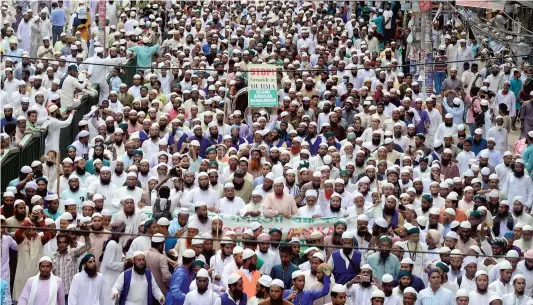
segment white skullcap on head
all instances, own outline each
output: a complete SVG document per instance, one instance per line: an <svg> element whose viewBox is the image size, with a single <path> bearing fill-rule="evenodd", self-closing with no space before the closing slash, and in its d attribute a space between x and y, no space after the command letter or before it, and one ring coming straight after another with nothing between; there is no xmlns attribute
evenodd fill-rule
<svg viewBox="0 0 533 305"><path fill-rule="evenodd" d="M332 287L331 292L340 293L344 293L346 292L346 288L345 285L340 284L336 284Z"/></svg>
<svg viewBox="0 0 533 305"><path fill-rule="evenodd" d="M200 269L197 273L196 278L209 278L209 272L205 269L204 268Z"/></svg>
<svg viewBox="0 0 533 305"><path fill-rule="evenodd" d="M48 262L52 263L52 259L48 256L44 256L40 258L39 263L44 262Z"/></svg>
<svg viewBox="0 0 533 305"><path fill-rule="evenodd" d="M133 258L137 257L138 256L142 256L144 257L145 255L143 251L135 251L133 254Z"/></svg>
<svg viewBox="0 0 533 305"><path fill-rule="evenodd" d="M271 287L273 286L277 286L281 288L285 288L283 287L285 286L283 281L279 279L276 279L272 280L272 281L270 285Z"/></svg>
<svg viewBox="0 0 533 305"><path fill-rule="evenodd" d="M456 293L456 298L463 297L465 297L469 298L469 292L465 289L459 289Z"/></svg>
<svg viewBox="0 0 533 305"><path fill-rule="evenodd" d="M234 284L241 279L241 276L239 274L235 273L234 273L230 275L228 279L228 285Z"/></svg>
<svg viewBox="0 0 533 305"><path fill-rule="evenodd" d="M297 270L293 272L292 275L292 279L294 279L300 276L304 276L305 275L302 271L298 270Z"/></svg>
<svg viewBox="0 0 533 305"><path fill-rule="evenodd" d="M269 287L271 286L272 278L269 276L265 274L261 276L258 281L261 285L265 287Z"/></svg>

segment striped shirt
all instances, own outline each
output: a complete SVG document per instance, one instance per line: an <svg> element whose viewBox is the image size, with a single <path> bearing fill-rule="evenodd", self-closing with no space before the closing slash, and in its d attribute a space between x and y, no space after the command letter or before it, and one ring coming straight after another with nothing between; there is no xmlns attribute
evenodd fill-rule
<svg viewBox="0 0 533 305"><path fill-rule="evenodd" d="M455 305L455 295L449 290L445 288L440 287L435 294L430 286L420 291L417 298L416 305Z"/></svg>

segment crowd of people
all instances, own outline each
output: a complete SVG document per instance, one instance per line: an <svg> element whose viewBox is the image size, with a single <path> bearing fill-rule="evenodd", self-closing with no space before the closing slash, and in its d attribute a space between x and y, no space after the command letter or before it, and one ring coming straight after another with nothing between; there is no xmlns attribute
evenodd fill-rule
<svg viewBox="0 0 533 305"><path fill-rule="evenodd" d="M5 305L185 305L455 305L533 305L533 70L525 58L514 56L512 44L473 32L459 7L446 2L433 11L431 32L433 83L416 60L420 55L417 2L287 0L283 1L175 1L106 1L64 0L34 1L13 0L1 2L1 156L24 143L23 139L36 132L47 133L42 158L22 166L18 174L2 192L0 304ZM246 95L249 71L256 64L270 64L276 72L279 106L266 108L242 107L236 100ZM512 33L512 19L500 10L477 11L489 34L498 31ZM73 119L84 95L99 101L78 121ZM80 129L71 145L59 147L62 128ZM228 223L237 216L241 228ZM330 223L323 230L311 224ZM2 171L2 180L13 174Z"/></svg>

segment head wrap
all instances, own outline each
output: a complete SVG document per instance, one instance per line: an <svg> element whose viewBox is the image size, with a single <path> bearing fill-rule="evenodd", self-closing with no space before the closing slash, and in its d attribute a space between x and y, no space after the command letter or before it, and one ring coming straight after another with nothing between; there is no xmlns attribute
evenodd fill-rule
<svg viewBox="0 0 533 305"><path fill-rule="evenodd" d="M423 194L422 197L422 199L424 199L431 203L433 202L433 197L432 199L431 195L427 194Z"/></svg>
<svg viewBox="0 0 533 305"><path fill-rule="evenodd" d="M146 231L152 224L156 223L156 220L152 218L152 219L147 220L144 224L144 230Z"/></svg>
<svg viewBox="0 0 533 305"><path fill-rule="evenodd" d="M399 279L403 277L404 276L409 276L411 279L412 275L411 272L407 270L403 270L398 273L398 277L397 278Z"/></svg>
<svg viewBox="0 0 533 305"><path fill-rule="evenodd" d="M81 272L83 268L83 265L87 263L90 259L96 257L93 254L89 253L85 254L85 255L80 262L79 268L79 272Z"/></svg>

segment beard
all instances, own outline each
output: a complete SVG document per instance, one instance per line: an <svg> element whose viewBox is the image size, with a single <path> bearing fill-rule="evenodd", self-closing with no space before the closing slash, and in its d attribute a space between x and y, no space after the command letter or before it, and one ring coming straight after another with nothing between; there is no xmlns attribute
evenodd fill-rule
<svg viewBox="0 0 533 305"><path fill-rule="evenodd" d="M342 252L348 257L351 253L352 252L352 248L342 248Z"/></svg>
<svg viewBox="0 0 533 305"><path fill-rule="evenodd" d="M394 208L390 208L385 206L383 210L383 213L386 215L393 215L395 213L396 209Z"/></svg>
<svg viewBox="0 0 533 305"><path fill-rule="evenodd" d="M244 184L244 179L243 182L240 183L236 183L234 180L233 183L236 191L237 190L241 190Z"/></svg>
<svg viewBox="0 0 533 305"><path fill-rule="evenodd" d="M478 287L477 286L477 291L481 294L482 294L486 293L488 289L487 287L483 289L482 289Z"/></svg>
<svg viewBox="0 0 533 305"><path fill-rule="evenodd" d="M197 288L197 289L200 295L201 294L202 294L206 292L208 287L209 286L206 286L202 288L198 287Z"/></svg>
<svg viewBox="0 0 533 305"><path fill-rule="evenodd" d="M110 178L106 179L105 179L102 177L100 177L100 181L102 185L109 185L111 181L110 181L111 179Z"/></svg>
<svg viewBox="0 0 533 305"><path fill-rule="evenodd" d="M276 164L278 162L279 158L279 156L270 156L270 158L273 164Z"/></svg>
<svg viewBox="0 0 533 305"><path fill-rule="evenodd" d="M199 188L203 191L205 191L209 189L209 184L205 185L206 186L199 185Z"/></svg>
<svg viewBox="0 0 533 305"><path fill-rule="evenodd" d="M75 187L69 186L70 191L74 193L75 193L79 190L80 186L78 185Z"/></svg>
<svg viewBox="0 0 533 305"><path fill-rule="evenodd" d="M195 181L191 182L188 182L185 180L183 181L186 188L191 188L193 186L194 182Z"/></svg>
<svg viewBox="0 0 533 305"><path fill-rule="evenodd" d="M158 135L154 135L152 136L151 134L150 138L153 142L154 141L160 137Z"/></svg>
<svg viewBox="0 0 533 305"><path fill-rule="evenodd" d="M441 160L441 164L446 167L447 166L450 164L451 160L447 159L442 158L444 159Z"/></svg>
<svg viewBox="0 0 533 305"><path fill-rule="evenodd" d="M265 295L263 291L260 291L256 293L256 297L259 299L264 299L264 297Z"/></svg>
<svg viewBox="0 0 533 305"><path fill-rule="evenodd" d="M330 205L330 210L334 213L336 213L340 211L341 207L342 206L334 207Z"/></svg>
<svg viewBox="0 0 533 305"><path fill-rule="evenodd" d="M380 144L381 140L382 139L372 139L372 144L378 146Z"/></svg>
<svg viewBox="0 0 533 305"><path fill-rule="evenodd" d="M524 176L524 172L523 170L521 171L516 171L515 169L514 173L515 177L520 178Z"/></svg>
<svg viewBox="0 0 533 305"><path fill-rule="evenodd" d="M17 212L16 211L14 215L15 217L18 221L22 221L26 218L26 214L24 213L25 214L21 214Z"/></svg>
<svg viewBox="0 0 533 305"><path fill-rule="evenodd" d="M95 276L97 272L96 268L88 268L87 265L84 269L84 270L87 274L91 278Z"/></svg>
<svg viewBox="0 0 533 305"><path fill-rule="evenodd" d="M131 191L134 191L136 188L135 184L134 186L131 186L127 185L127 189Z"/></svg>
<svg viewBox="0 0 533 305"><path fill-rule="evenodd" d="M523 214L523 210L519 210L521 211L514 211L515 216L521 216Z"/></svg>
<svg viewBox="0 0 533 305"><path fill-rule="evenodd" d="M307 84L306 83L305 88L307 91L311 91L313 89L313 85L309 85Z"/></svg>
<svg viewBox="0 0 533 305"><path fill-rule="evenodd" d="M144 275L146 270L146 266L142 267L138 267L135 265L134 264L133 269L136 273L140 275Z"/></svg>
<svg viewBox="0 0 533 305"><path fill-rule="evenodd" d="M86 170L87 169L83 168L76 167L76 173L78 176L82 176L85 175L86 171Z"/></svg>
<svg viewBox="0 0 533 305"><path fill-rule="evenodd" d="M256 271L257 269L257 265L255 264L250 264L249 269L250 272Z"/></svg>
<svg viewBox="0 0 533 305"><path fill-rule="evenodd" d="M426 213L430 210L430 206L427 207L421 206L421 210L425 213Z"/></svg>
<svg viewBox="0 0 533 305"><path fill-rule="evenodd" d="M453 123L454 122L449 123L449 124L445 122L445 126L448 127L452 127Z"/></svg>
<svg viewBox="0 0 533 305"><path fill-rule="evenodd" d="M261 164L260 160L251 159L250 163L250 167L252 171L256 171L260 170L261 166Z"/></svg>
<svg viewBox="0 0 533 305"><path fill-rule="evenodd" d="M356 160L355 164L356 164L357 167L363 167L365 165L365 161L364 160L360 162Z"/></svg>
<svg viewBox="0 0 533 305"><path fill-rule="evenodd" d="M243 296L243 292L238 290L235 290L232 294L234 300L241 300Z"/></svg>

